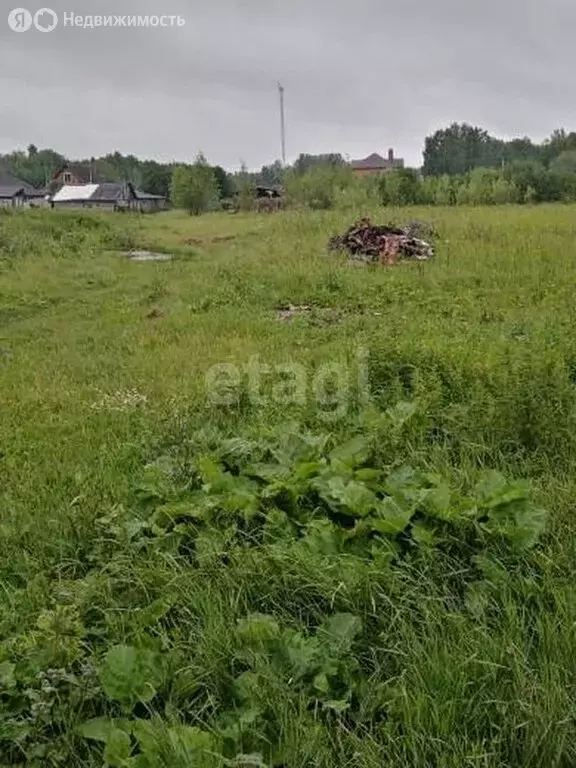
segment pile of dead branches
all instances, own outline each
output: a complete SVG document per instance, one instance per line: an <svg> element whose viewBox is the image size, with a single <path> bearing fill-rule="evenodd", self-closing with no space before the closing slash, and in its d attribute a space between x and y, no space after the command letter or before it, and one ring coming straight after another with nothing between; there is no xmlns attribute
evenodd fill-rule
<svg viewBox="0 0 576 768"><path fill-rule="evenodd" d="M384 265L390 265L406 260L425 261L434 256L434 249L431 244L414 236L410 228L401 229L385 225L381 226L374 225L366 218L356 223L343 234L332 237L329 242L329 249L333 251L344 251L353 259L368 263L378 263Z"/></svg>

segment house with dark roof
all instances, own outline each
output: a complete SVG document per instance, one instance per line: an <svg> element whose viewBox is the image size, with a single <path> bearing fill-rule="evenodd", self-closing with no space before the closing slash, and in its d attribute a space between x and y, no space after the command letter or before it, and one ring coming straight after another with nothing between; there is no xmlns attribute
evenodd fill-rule
<svg viewBox="0 0 576 768"><path fill-rule="evenodd" d="M30 185L14 177L7 173L0 171L0 207L22 207L28 204L33 204L42 202L45 197L45 191L35 189Z"/></svg>
<svg viewBox="0 0 576 768"><path fill-rule="evenodd" d="M96 184L103 183L107 181L91 164L71 163L67 163L53 174L50 186L54 192L66 185L72 185L76 186L88 184Z"/></svg>
<svg viewBox="0 0 576 768"><path fill-rule="evenodd" d="M105 182L98 184L86 184L66 185L53 195L51 202L52 208L82 209L89 208L114 211L127 210L150 212L164 209L166 205L166 199L160 196L148 194L136 189L132 183Z"/></svg>
<svg viewBox="0 0 576 768"><path fill-rule="evenodd" d="M359 176L374 175L405 167L404 159L394 157L394 150L390 148L387 159L376 153L374 153L363 159L359 160L352 160L351 165L352 171L354 175Z"/></svg>

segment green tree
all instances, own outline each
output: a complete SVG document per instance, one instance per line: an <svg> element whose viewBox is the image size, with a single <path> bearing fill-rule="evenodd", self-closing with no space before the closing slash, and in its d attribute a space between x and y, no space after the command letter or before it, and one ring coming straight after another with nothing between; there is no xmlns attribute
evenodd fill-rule
<svg viewBox="0 0 576 768"><path fill-rule="evenodd" d="M284 170L281 162L277 160L271 165L262 167L259 176L259 182L262 186L274 188L282 186L283 182Z"/></svg>
<svg viewBox="0 0 576 768"><path fill-rule="evenodd" d="M339 167L346 164L341 154L332 153L315 155L307 154L300 154L294 164L293 169L295 173L302 175L317 167L324 167L328 166Z"/></svg>
<svg viewBox="0 0 576 768"><path fill-rule="evenodd" d="M573 173L576 174L576 150L565 150L552 161L549 168L553 171Z"/></svg>
<svg viewBox="0 0 576 768"><path fill-rule="evenodd" d="M227 172L220 166L214 166L213 171L218 189L218 195L220 200L232 197L234 190L234 186Z"/></svg>
<svg viewBox="0 0 576 768"><path fill-rule="evenodd" d="M528 189L532 190L531 195L532 201L541 201L546 200L548 192L546 188L546 170L541 162L531 161L517 161L503 169L503 175L508 181L513 182L518 189L520 200L525 200Z"/></svg>
<svg viewBox="0 0 576 768"><path fill-rule="evenodd" d="M218 199L218 188L213 170L206 161L204 155L200 153L192 166L186 165L181 165L174 168L172 178L171 195L174 205L187 211L192 215L198 215L216 207Z"/></svg>
<svg viewBox="0 0 576 768"><path fill-rule="evenodd" d="M561 152L571 141L570 136L560 133L543 145L536 145L527 137L505 141L490 136L484 129L466 124L453 123L447 128L441 129L425 139L423 171L425 175L464 174L478 167L493 168L501 168L505 165L521 161L540 161L547 162ZM570 148L576 148L576 143Z"/></svg>
<svg viewBox="0 0 576 768"><path fill-rule="evenodd" d="M255 195L256 179L254 175L249 172L246 164L242 162L240 172L235 175L234 183L238 205L241 211L250 211L254 209L255 205Z"/></svg>
<svg viewBox="0 0 576 768"><path fill-rule="evenodd" d="M169 197L172 174L172 167L167 165L163 165L155 161L144 161L141 165L141 186L142 190L150 194L160 195L165 197Z"/></svg>
<svg viewBox="0 0 576 768"><path fill-rule="evenodd" d="M425 175L458 174L463 174L478 166L487 164L487 154L495 155L494 148L489 146L491 139L485 130L465 124L452 123L448 128L436 131L433 135L426 138L425 142L423 171Z"/></svg>

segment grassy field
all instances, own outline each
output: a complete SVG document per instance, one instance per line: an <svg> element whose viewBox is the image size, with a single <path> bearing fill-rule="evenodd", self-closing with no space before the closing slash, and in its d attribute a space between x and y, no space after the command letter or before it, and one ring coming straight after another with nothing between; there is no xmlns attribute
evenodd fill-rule
<svg viewBox="0 0 576 768"><path fill-rule="evenodd" d="M261 766L280 768L414 766L435 768L576 765L576 560L573 506L576 490L576 206L373 211L375 221L427 219L439 230L435 261L386 269L356 268L326 250L327 239L353 222L355 213L133 217L47 212L0 215L0 766L115 766L119 768ZM170 262L137 263L121 255L135 246L174 254ZM289 321L279 319L278 309L287 303L311 308Z"/></svg>

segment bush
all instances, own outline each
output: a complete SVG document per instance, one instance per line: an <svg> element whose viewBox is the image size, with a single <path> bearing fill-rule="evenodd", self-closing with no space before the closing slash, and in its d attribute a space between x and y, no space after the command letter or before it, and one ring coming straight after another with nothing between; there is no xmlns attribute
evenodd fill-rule
<svg viewBox="0 0 576 768"><path fill-rule="evenodd" d="M434 180L436 181L434 193L433 203L437 205L448 205L452 206L457 204L458 200L458 189L460 181L460 177L444 175Z"/></svg>
<svg viewBox="0 0 576 768"><path fill-rule="evenodd" d="M503 176L497 180L497 181L493 189L493 202L496 204L503 204L520 202L519 190L513 182L506 180Z"/></svg>
<svg viewBox="0 0 576 768"><path fill-rule="evenodd" d="M301 205L317 210L327 210L334 207L338 195L351 186L352 176L349 168L329 165L318 165L302 175L294 171L287 172L285 180L285 189L287 200L290 205Z"/></svg>
<svg viewBox="0 0 576 768"><path fill-rule="evenodd" d="M337 208L344 210L350 210L363 209L367 207L373 207L380 202L379 179L373 176L362 178L352 177L348 185L337 189L335 197L335 204Z"/></svg>
<svg viewBox="0 0 576 768"><path fill-rule="evenodd" d="M219 191L213 169L209 166L203 155L199 154L193 166L178 166L174 169L172 178L171 195L174 205L187 211L192 215L197 215L218 208Z"/></svg>
<svg viewBox="0 0 576 768"><path fill-rule="evenodd" d="M398 206L417 205L423 201L422 187L422 183L418 172L412 169L402 168L382 175L380 183L380 195L382 204L387 205Z"/></svg>
<svg viewBox="0 0 576 768"><path fill-rule="evenodd" d="M468 200L471 205L486 205L493 204L494 200L494 187L499 177L498 172L494 170L485 168L476 168L470 172L468 184Z"/></svg>
<svg viewBox="0 0 576 768"><path fill-rule="evenodd" d="M247 212L251 211L255 209L255 186L253 178L248 171L246 164L243 163L240 171L235 180L236 203L238 208L242 211Z"/></svg>

